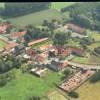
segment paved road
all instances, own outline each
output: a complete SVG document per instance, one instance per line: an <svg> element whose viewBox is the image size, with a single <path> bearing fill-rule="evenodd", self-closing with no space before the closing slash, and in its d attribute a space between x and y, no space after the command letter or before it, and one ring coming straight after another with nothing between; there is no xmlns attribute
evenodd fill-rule
<svg viewBox="0 0 100 100"><path fill-rule="evenodd" d="M67 61L69 65L74 66L85 69L95 69L100 70L100 65L89 65L76 63L69 61Z"/></svg>

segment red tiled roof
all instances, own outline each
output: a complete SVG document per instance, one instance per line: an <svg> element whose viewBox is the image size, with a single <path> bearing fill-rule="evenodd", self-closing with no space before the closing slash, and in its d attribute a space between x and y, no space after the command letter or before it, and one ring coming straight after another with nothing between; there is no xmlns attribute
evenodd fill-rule
<svg viewBox="0 0 100 100"><path fill-rule="evenodd" d="M85 29L78 26L74 24L70 23L66 25L68 26L67 27L70 29L74 30L76 32L80 33L84 33Z"/></svg>
<svg viewBox="0 0 100 100"><path fill-rule="evenodd" d="M30 46L36 43L42 42L48 39L49 38L43 38L34 40L33 41L28 43L28 46Z"/></svg>
<svg viewBox="0 0 100 100"><path fill-rule="evenodd" d="M44 57L42 56L37 56L37 60L43 62L44 61Z"/></svg>
<svg viewBox="0 0 100 100"><path fill-rule="evenodd" d="M63 54L64 56L68 56L71 52L70 50L64 50Z"/></svg>
<svg viewBox="0 0 100 100"><path fill-rule="evenodd" d="M18 45L17 43L13 42L11 43L9 43L6 47L5 45L4 49L8 50L13 48Z"/></svg>
<svg viewBox="0 0 100 100"><path fill-rule="evenodd" d="M22 31L24 32L18 32L13 34L12 33L10 37L13 38L18 38L25 35L26 33L26 31Z"/></svg>

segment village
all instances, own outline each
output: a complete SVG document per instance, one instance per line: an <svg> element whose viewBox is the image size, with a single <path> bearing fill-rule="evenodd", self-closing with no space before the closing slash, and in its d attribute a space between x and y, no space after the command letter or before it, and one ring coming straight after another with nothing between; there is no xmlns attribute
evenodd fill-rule
<svg viewBox="0 0 100 100"><path fill-rule="evenodd" d="M0 42L3 42L7 44L1 48L0 49L0 55L3 59L5 62L7 59L7 58L9 55L15 57L13 58L23 59L23 63L27 65L26 66L30 65L31 66L29 69L30 74L40 78L45 77L46 75L47 70L51 70L57 73L61 72L63 73L66 69L73 70L73 73L63 79L62 83L56 86L63 91L70 93L70 92L75 90L76 89L94 74L95 74L96 71L100 70L100 63L94 64L83 64L79 62L75 62L72 60L76 57L81 57L88 56L90 52L90 51L87 52L84 48L80 47L75 47L70 45L66 47L57 46L53 44L52 40L48 37L39 38L37 39L33 39L32 41L28 42L27 46L23 43L25 42L24 38L23 38L26 33L27 35L27 30L25 30L11 34L6 34L6 30L9 29L10 31L11 27L13 27L11 23L2 23L4 24L0 25ZM71 38L72 37L73 38L77 37L81 39L87 37L88 37L88 35L85 29L72 23L68 23L65 25L56 25L56 23L55 22L56 28L56 30L63 29L64 32L72 32ZM98 54L96 53L96 55L100 55ZM40 45L37 47L35 46ZM19 41L16 40L19 39Z"/></svg>

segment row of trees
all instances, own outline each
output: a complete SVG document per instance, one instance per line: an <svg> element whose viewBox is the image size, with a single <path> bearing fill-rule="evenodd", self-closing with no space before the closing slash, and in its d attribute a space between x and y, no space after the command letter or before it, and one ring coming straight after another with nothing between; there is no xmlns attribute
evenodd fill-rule
<svg viewBox="0 0 100 100"><path fill-rule="evenodd" d="M21 58L16 58L13 56L9 56L11 55L7 56L7 58L3 58L1 55L0 60L0 74L1 74L10 70L11 69L15 68L13 67L19 68L21 66L22 60Z"/></svg>
<svg viewBox="0 0 100 100"><path fill-rule="evenodd" d="M15 75L14 70L12 70L8 72L0 75L0 87L4 86L4 84L5 86L7 82L15 78Z"/></svg>

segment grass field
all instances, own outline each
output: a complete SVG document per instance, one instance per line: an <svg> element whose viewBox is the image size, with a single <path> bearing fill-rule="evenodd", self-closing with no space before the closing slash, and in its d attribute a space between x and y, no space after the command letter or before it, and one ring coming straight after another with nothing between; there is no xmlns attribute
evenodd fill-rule
<svg viewBox="0 0 100 100"><path fill-rule="evenodd" d="M3 48L6 44L6 43L0 40L0 48Z"/></svg>
<svg viewBox="0 0 100 100"><path fill-rule="evenodd" d="M59 12L62 8L67 7L73 5L75 2L54 2L51 4L51 8L57 9Z"/></svg>
<svg viewBox="0 0 100 100"><path fill-rule="evenodd" d="M85 57L76 57L71 61L84 64L100 64L100 58L97 57L93 55L91 55L87 58Z"/></svg>
<svg viewBox="0 0 100 100"><path fill-rule="evenodd" d="M13 23L17 25L24 26L28 24L30 24L37 25L42 23L44 19L45 20L46 19L50 21L50 20L55 19L62 20L62 14L56 10L52 9L47 9L49 10L46 10L34 13L19 17L15 18L7 19L9 20Z"/></svg>
<svg viewBox="0 0 100 100"><path fill-rule="evenodd" d="M58 74L58 73L50 71L48 71L48 75L44 78L37 78L36 76L26 73L27 74L22 74L20 70L16 70L16 79L12 81L11 81L5 86L1 88L0 89L0 95L1 99L0 100L29 100L27 99L31 96L42 96L46 95L49 91L53 90L53 87L55 87L54 83L59 83L61 81L61 77L63 76L59 75Z"/></svg>
<svg viewBox="0 0 100 100"><path fill-rule="evenodd" d="M99 82L94 84L90 83L91 82L87 82L85 83L75 91L79 93L79 98L80 96L79 100L100 100L100 83Z"/></svg>

